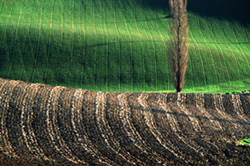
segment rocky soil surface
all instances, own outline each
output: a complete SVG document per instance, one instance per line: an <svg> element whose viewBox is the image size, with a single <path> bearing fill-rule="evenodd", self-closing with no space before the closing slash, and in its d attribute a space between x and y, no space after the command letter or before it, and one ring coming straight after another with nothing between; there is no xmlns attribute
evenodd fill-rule
<svg viewBox="0 0 250 166"><path fill-rule="evenodd" d="M124 165L244 165L248 165L250 161L250 146L237 145L237 141L246 138L250 138L250 94L235 95L171 93L106 93L62 87L27 83L19 81L0 79L0 165Z"/></svg>

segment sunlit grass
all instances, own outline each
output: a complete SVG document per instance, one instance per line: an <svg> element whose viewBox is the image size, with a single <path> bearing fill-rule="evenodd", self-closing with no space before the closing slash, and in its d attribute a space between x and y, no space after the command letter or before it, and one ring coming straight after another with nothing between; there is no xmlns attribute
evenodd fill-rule
<svg viewBox="0 0 250 166"><path fill-rule="evenodd" d="M250 147L250 139L244 139L238 142L240 145L249 145Z"/></svg>
<svg viewBox="0 0 250 166"><path fill-rule="evenodd" d="M78 1L74 0L68 1L59 0L47 1L33 1L29 0L15 1L2 0L0 4L0 39L0 54L0 77L10 79L41 83L108 92L175 92L166 56L167 50L169 19L163 18L170 13L166 7L157 8L147 8L140 5L134 0L123 1L119 0L115 3L111 0L95 1L82 0ZM189 61L186 76L186 82L183 92L196 93L238 93L249 89L250 67L250 34L249 25L243 25L239 22L203 16L190 12L188 14L190 29L190 42Z"/></svg>

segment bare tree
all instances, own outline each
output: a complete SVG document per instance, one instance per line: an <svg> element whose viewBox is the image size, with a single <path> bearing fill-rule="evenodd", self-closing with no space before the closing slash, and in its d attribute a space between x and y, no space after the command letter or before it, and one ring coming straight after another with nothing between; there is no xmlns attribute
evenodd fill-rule
<svg viewBox="0 0 250 166"><path fill-rule="evenodd" d="M187 0L169 0L169 4L171 12L171 15L172 21L169 29L170 33L170 39L168 43L169 48L168 53L168 60L171 68L174 85L177 91L178 92L179 92L184 88L185 78L185 73L187 68L188 58L188 52L189 48L188 39L189 32L187 16Z"/></svg>

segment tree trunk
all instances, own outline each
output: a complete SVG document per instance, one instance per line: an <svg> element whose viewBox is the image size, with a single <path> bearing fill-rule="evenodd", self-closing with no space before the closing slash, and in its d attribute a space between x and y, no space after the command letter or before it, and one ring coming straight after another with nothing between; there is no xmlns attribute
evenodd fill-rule
<svg viewBox="0 0 250 166"><path fill-rule="evenodd" d="M171 16L173 19L170 26L170 39L168 43L169 47L168 54L168 61L170 65L172 73L173 82L177 92L180 92L184 87L184 81L188 60L188 54L189 46L187 40L188 42L188 37L189 31L187 23L187 9L186 11L187 4L187 0L169 0L170 8L171 12Z"/></svg>

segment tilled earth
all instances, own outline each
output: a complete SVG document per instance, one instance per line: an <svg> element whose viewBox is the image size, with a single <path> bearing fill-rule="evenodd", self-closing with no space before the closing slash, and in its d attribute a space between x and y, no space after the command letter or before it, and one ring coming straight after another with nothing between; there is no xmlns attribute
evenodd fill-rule
<svg viewBox="0 0 250 166"><path fill-rule="evenodd" d="M41 84L32 84L14 80L0 79L0 165L127 165L248 165L250 161L250 146L239 145L235 142L245 138L250 138L250 94L235 95L170 93L106 93L77 89L73 89L59 86L55 87Z"/></svg>

